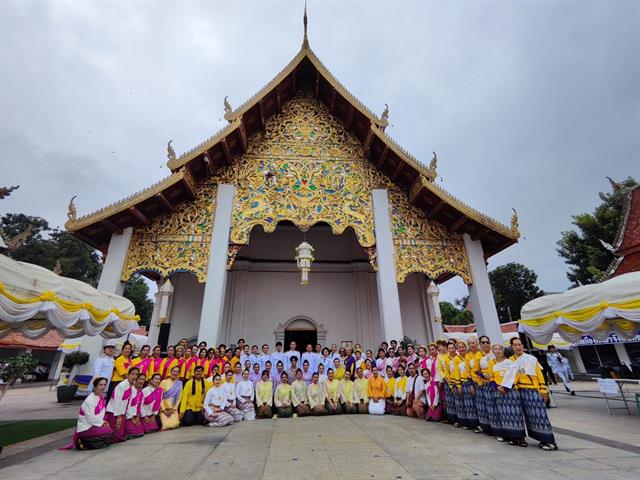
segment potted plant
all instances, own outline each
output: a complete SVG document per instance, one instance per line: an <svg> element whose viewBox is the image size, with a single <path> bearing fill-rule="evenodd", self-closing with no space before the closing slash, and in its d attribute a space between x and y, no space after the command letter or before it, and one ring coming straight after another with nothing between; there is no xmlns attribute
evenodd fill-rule
<svg viewBox="0 0 640 480"><path fill-rule="evenodd" d="M69 383L65 385L58 385L56 389L57 395L57 401L60 403L64 403L71 402L74 398L78 388L78 385L73 383L74 374L78 367L85 364L89 361L89 355L87 352L77 351L66 355L62 366L71 370L69 377Z"/></svg>

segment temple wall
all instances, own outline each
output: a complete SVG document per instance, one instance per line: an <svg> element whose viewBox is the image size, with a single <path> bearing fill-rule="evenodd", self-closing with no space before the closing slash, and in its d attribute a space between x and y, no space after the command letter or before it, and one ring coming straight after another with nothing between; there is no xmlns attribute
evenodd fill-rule
<svg viewBox="0 0 640 480"><path fill-rule="evenodd" d="M308 287L300 287L300 275L295 266L270 263L256 263L244 262L228 276L226 305L221 339L226 343L235 343L240 336L252 343L274 345L279 324L285 324L296 317L307 317L327 333L323 344L338 343L344 340L377 346L380 340L380 322L378 312L375 273L359 271L366 267L360 264L350 265L318 265L311 273Z"/></svg>
<svg viewBox="0 0 640 480"><path fill-rule="evenodd" d="M404 335L423 344L425 344L432 340L431 328L428 326L430 321L426 302L426 292L427 286L424 280L424 276L420 274L412 274L407 276L405 281L398 285L400 301L403 329Z"/></svg>
<svg viewBox="0 0 640 480"><path fill-rule="evenodd" d="M196 276L190 273L181 272L171 276L171 281L174 288L174 293L172 299L170 317L171 326L169 336L169 344L176 344L182 337L189 338L197 336L204 292L204 283L198 283Z"/></svg>

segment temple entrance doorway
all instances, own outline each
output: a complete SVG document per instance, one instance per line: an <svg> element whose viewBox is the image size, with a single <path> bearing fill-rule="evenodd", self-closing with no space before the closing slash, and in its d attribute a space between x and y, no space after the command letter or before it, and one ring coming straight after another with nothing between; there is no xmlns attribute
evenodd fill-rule
<svg viewBox="0 0 640 480"><path fill-rule="evenodd" d="M298 351L304 352L306 348L306 345L310 344L314 346L314 349L317 342L317 329L310 330L304 329L286 329L285 332L284 349L285 351L289 349L290 342L295 341L297 346Z"/></svg>

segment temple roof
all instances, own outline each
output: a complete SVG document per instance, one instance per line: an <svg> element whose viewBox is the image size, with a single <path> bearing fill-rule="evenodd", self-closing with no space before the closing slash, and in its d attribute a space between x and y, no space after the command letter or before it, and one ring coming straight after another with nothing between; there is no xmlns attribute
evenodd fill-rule
<svg viewBox="0 0 640 480"><path fill-rule="evenodd" d="M627 190L625 194L623 206L622 218L613 247L614 247L613 253L617 257L610 266L606 276L608 278L616 276L621 274L640 270L640 186L635 186Z"/></svg>
<svg viewBox="0 0 640 480"><path fill-rule="evenodd" d="M69 220L64 227L80 239L99 249L105 249L113 232L117 233L130 226L148 225L155 217L174 209L177 203L193 198L196 182L215 174L218 170L232 163L246 151L248 138L255 133L264 129L266 120L282 110L282 106L301 89L311 90L317 99L325 104L333 115L363 144L365 156L382 172L407 192L411 203L424 210L428 218L435 220L456 233L468 233L472 238L481 240L486 256L492 255L517 242L520 235L516 215L512 219L511 226L507 226L473 209L436 184L436 159L427 167L401 147L386 133L388 110L379 117L358 100L334 77L310 48L306 38L299 52L281 72L257 93L234 111L225 99L225 118L229 124L204 142L177 157L170 146L168 166L172 174L160 182L131 196L88 215L76 219L74 205L70 205Z"/></svg>

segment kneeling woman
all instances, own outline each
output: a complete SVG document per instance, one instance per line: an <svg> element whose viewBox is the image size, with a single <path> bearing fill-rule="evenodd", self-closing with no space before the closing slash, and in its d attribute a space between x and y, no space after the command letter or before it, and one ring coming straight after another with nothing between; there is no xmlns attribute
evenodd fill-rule
<svg viewBox="0 0 640 480"><path fill-rule="evenodd" d="M311 409L312 414L318 416L326 415L327 411L325 407L325 400L324 389L323 385L319 383L319 375L317 372L312 375L312 380L308 387L307 394L309 401L309 405Z"/></svg>
<svg viewBox="0 0 640 480"><path fill-rule="evenodd" d="M250 374L248 369L245 369L242 374L242 380L236 384L236 395L237 407L241 413L243 420L250 421L255 420L256 417L254 403L254 388L253 384L249 379Z"/></svg>
<svg viewBox="0 0 640 480"><path fill-rule="evenodd" d="M105 396L105 392L107 388L107 378L99 377L93 380L93 390L83 402L80 411L76 429L73 436L73 443L68 448L75 448L79 450L87 450L105 448L110 444L113 435L113 431L108 422L104 420L106 409Z"/></svg>
<svg viewBox="0 0 640 480"><path fill-rule="evenodd" d="M350 379L351 375L350 372L345 371L344 378L341 382L340 389L340 399L342 407L342 411L346 414L357 414L357 402L354 396L355 389L354 382Z"/></svg>
<svg viewBox="0 0 640 480"><path fill-rule="evenodd" d="M157 416L159 412L162 401L163 389L159 386L161 379L161 375L158 373L151 375L149 385L142 390L143 396L143 400L140 409L140 415L144 429L144 434L149 433L156 432L159 428L157 420Z"/></svg>
<svg viewBox="0 0 640 480"><path fill-rule="evenodd" d="M385 412L385 392L386 388L384 380L379 374L378 369L373 369L373 374L368 381L368 395L369 401L368 410L369 414L376 415L383 415Z"/></svg>
<svg viewBox="0 0 640 480"><path fill-rule="evenodd" d="M226 412L225 411L228 401L225 390L221 385L221 377L217 373L213 378L213 385L206 394L203 404L204 413L204 418L210 427L219 427L231 425L234 421L233 417Z"/></svg>
<svg viewBox="0 0 640 480"><path fill-rule="evenodd" d="M178 408L183 388L183 384L179 379L180 367L176 365L170 369L170 377L163 380L160 384L163 392L162 397L162 401L160 409L161 430L168 430L178 428L180 423Z"/></svg>
<svg viewBox="0 0 640 480"><path fill-rule="evenodd" d="M302 417L310 415L311 413L308 400L307 391L308 386L303 377L303 373L299 368L296 372L296 380L292 383L291 388L292 404L298 416ZM305 359L305 363L309 364Z"/></svg>
<svg viewBox="0 0 640 480"><path fill-rule="evenodd" d="M225 375L225 382L222 386L223 390L224 389L227 401L224 411L232 417L234 421L239 422L243 420L243 415L240 411L236 406L236 386L234 374L229 370Z"/></svg>
<svg viewBox="0 0 640 480"><path fill-rule="evenodd" d="M327 376L328 376L327 380L324 385L325 395L325 407L329 415L341 414L343 413L340 401L340 382L335 377L335 373L333 369L329 368Z"/></svg>
<svg viewBox="0 0 640 480"><path fill-rule="evenodd" d="M127 377L116 386L113 391L112 396L108 403L105 418L113 430L113 434L112 443L122 442L128 438L125 429L125 423L128 407L131 400L134 388L134 384L139 373L138 367L132 367L128 370Z"/></svg>
<svg viewBox="0 0 640 480"><path fill-rule="evenodd" d="M275 390L274 399L277 414L279 418L287 418L292 416L293 414L291 387L288 382L288 375L286 372L282 372L280 379L280 383Z"/></svg>
<svg viewBox="0 0 640 480"><path fill-rule="evenodd" d="M272 418L273 414L272 412L273 398L273 384L270 378L269 370L264 370L262 373L261 380L256 384L255 391L256 403L257 407L256 414L257 418L265 419Z"/></svg>
<svg viewBox="0 0 640 480"><path fill-rule="evenodd" d="M145 434L144 426L141 420L141 408L144 396L143 389L146 379L144 375L140 374L136 379L135 385L132 389L131 399L127 408L125 424L125 432L128 439L140 438Z"/></svg>

